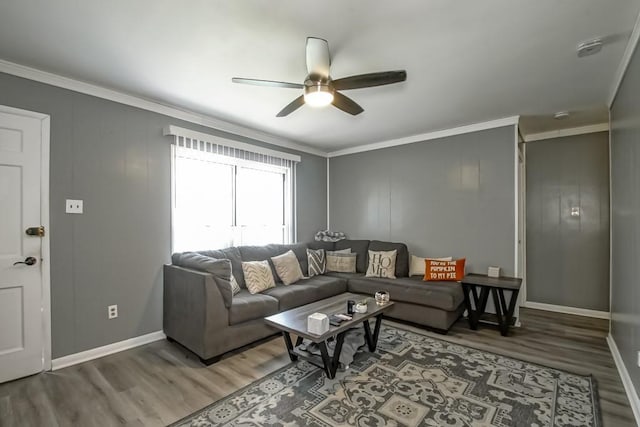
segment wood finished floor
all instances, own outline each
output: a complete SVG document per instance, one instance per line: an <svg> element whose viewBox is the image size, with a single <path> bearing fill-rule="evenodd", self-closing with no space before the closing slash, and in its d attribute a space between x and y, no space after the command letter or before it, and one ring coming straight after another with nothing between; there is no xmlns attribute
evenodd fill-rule
<svg viewBox="0 0 640 427"><path fill-rule="evenodd" d="M40 374L0 385L0 426L162 426L173 422L199 409L289 363L282 338L278 337L226 357L210 367L202 366L195 356L180 347L165 340L53 372ZM465 321L460 320L446 336L422 331L438 338L548 366L586 375L593 374L597 381L602 412L605 427L637 426L605 339L608 328L608 321L527 309L521 309L522 328L513 328L509 338L501 337L497 330L486 326L474 331L469 330Z"/></svg>

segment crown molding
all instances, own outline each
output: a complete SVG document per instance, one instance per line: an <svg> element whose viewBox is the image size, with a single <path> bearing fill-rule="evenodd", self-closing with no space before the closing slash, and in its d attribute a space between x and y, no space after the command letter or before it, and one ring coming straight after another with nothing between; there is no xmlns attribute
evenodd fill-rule
<svg viewBox="0 0 640 427"><path fill-rule="evenodd" d="M578 127L556 130L526 135L524 137L524 142L530 142L549 139L593 133L609 131L609 123L601 123L599 124L589 125Z"/></svg>
<svg viewBox="0 0 640 427"><path fill-rule="evenodd" d="M613 84L610 91L608 106L611 109L623 80L627 69L638 44L640 37L640 13L639 13L629 40L625 49L623 56L616 73Z"/></svg>
<svg viewBox="0 0 640 427"><path fill-rule="evenodd" d="M517 125L519 120L519 116L513 116L505 118L484 122L431 132L395 139L367 144L335 151L327 153L329 158L369 151L381 149L403 145L431 140L490 129L502 127L510 125Z"/></svg>
<svg viewBox="0 0 640 427"><path fill-rule="evenodd" d="M326 152L280 137L213 117L178 108L122 92L36 69L0 59L0 72L66 89L138 108L226 132L285 148L319 156L326 157Z"/></svg>

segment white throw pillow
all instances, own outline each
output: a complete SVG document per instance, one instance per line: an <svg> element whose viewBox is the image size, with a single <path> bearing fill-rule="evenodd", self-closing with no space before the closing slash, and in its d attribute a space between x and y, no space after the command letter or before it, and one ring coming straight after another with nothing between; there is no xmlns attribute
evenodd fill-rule
<svg viewBox="0 0 640 427"><path fill-rule="evenodd" d="M271 258L278 276L285 285L289 285L298 281L304 277L297 258L295 254L291 249L289 251L281 255Z"/></svg>
<svg viewBox="0 0 640 427"><path fill-rule="evenodd" d="M259 293L270 288L275 287L275 284L272 272L269 264L267 260L259 261L241 262L247 288L250 293L253 294Z"/></svg>
<svg viewBox="0 0 640 427"><path fill-rule="evenodd" d="M367 277L381 277L395 279L395 267L397 254L397 250L387 251L373 251L369 250L368 253L369 261L368 268L365 275Z"/></svg>
<svg viewBox="0 0 640 427"><path fill-rule="evenodd" d="M425 274L425 259L440 261L452 261L452 257L430 258L418 257L411 254L410 265L409 276L417 276L415 275L424 276Z"/></svg>

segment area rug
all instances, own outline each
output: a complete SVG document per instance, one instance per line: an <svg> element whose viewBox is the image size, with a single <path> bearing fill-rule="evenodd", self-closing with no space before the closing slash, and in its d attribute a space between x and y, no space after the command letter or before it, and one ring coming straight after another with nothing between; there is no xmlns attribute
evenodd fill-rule
<svg viewBox="0 0 640 427"><path fill-rule="evenodd" d="M303 426L483 426L601 426L596 385L594 379L458 345L393 326L382 326L376 353L359 352L348 370L338 373L333 381L327 378L322 370L304 361L293 363L178 422L173 426Z"/></svg>

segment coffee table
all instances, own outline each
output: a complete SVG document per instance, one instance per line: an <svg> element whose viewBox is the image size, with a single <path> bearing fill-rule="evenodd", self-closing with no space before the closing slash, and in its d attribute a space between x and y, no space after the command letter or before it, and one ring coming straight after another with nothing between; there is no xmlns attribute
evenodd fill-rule
<svg viewBox="0 0 640 427"><path fill-rule="evenodd" d="M347 331L360 323L364 325L366 343L370 352L374 352L376 348L383 312L393 305L391 301L379 307L370 296L350 293L345 293L279 313L265 318L266 323L282 331L283 336L291 361L296 361L301 358L324 369L328 378L333 379L337 370L341 351L345 335ZM346 313L348 300L358 301L366 298L370 300L367 313L354 313L352 321L344 321L338 326L331 326L327 332L321 335L316 335L307 331L307 317L315 312L323 313L329 316L333 314ZM303 354L295 349L302 343L303 339L307 339L318 345L321 353L321 357ZM336 336L336 345L332 356L329 356L326 344L327 340L332 336ZM372 334L368 319L376 317L375 327ZM294 346L291 339L290 332L297 336L296 345Z"/></svg>

